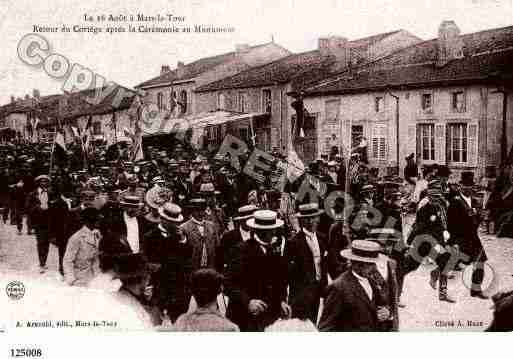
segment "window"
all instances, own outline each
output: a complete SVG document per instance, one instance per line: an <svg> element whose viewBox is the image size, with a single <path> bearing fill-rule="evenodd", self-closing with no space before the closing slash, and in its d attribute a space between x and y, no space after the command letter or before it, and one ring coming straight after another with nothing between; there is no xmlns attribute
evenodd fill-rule
<svg viewBox="0 0 513 359"><path fill-rule="evenodd" d="M447 160L450 162L467 162L468 143L467 128L467 123L455 123L447 125Z"/></svg>
<svg viewBox="0 0 513 359"><path fill-rule="evenodd" d="M267 89L266 89L262 91L262 108L263 112L267 113L271 113L272 109L272 95L271 90Z"/></svg>
<svg viewBox="0 0 513 359"><path fill-rule="evenodd" d="M435 128L434 124L418 124L418 132L419 132L418 136L420 153L422 160L429 161L435 161Z"/></svg>
<svg viewBox="0 0 513 359"><path fill-rule="evenodd" d="M239 138L244 141L244 142L249 143L249 132L247 127L242 127L244 128L239 128Z"/></svg>
<svg viewBox="0 0 513 359"><path fill-rule="evenodd" d="M217 108L220 109L225 109L226 107L226 98L225 94L222 93L218 93L217 98Z"/></svg>
<svg viewBox="0 0 513 359"><path fill-rule="evenodd" d="M387 160L387 129L386 125L376 125L373 130L372 145L372 157L377 160Z"/></svg>
<svg viewBox="0 0 513 359"><path fill-rule="evenodd" d="M93 135L100 135L102 134L101 127L101 123L99 122L94 122L93 125Z"/></svg>
<svg viewBox="0 0 513 359"><path fill-rule="evenodd" d="M330 124L334 124L338 123L340 110L340 100L333 100L329 101L326 101L325 105L326 119L326 123Z"/></svg>
<svg viewBox="0 0 513 359"><path fill-rule="evenodd" d="M246 112L247 108L247 102L246 93L242 92L239 92L238 97L238 108L239 112Z"/></svg>
<svg viewBox="0 0 513 359"><path fill-rule="evenodd" d="M187 111L187 92L184 90L183 89L180 93L180 101L182 109L181 108L181 113L186 113Z"/></svg>
<svg viewBox="0 0 513 359"><path fill-rule="evenodd" d="M432 94L430 93L424 93L426 94L422 94L421 106L423 111L427 112L431 112L432 111L433 101Z"/></svg>
<svg viewBox="0 0 513 359"><path fill-rule="evenodd" d="M378 113L383 111L384 109L384 98L382 97L376 97L375 100L375 112L377 112Z"/></svg>
<svg viewBox="0 0 513 359"><path fill-rule="evenodd" d="M465 112L465 93L462 91L457 91L452 93L452 110L455 112Z"/></svg>
<svg viewBox="0 0 513 359"><path fill-rule="evenodd" d="M157 95L157 106L159 110L160 110L164 109L163 98L163 93L159 92Z"/></svg>

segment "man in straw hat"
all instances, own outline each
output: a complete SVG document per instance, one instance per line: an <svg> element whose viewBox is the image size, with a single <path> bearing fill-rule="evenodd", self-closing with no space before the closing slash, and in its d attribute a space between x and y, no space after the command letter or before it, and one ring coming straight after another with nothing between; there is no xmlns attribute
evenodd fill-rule
<svg viewBox="0 0 513 359"><path fill-rule="evenodd" d="M233 218L233 222L235 228L224 233L221 239L220 244L216 258L217 263L216 266L218 272L223 273L227 273L230 265L235 258L239 256L241 244L247 241L251 238L251 230L247 224L247 220L252 217L257 208L255 205L247 205L239 208L238 211L238 216Z"/></svg>
<svg viewBox="0 0 513 359"><path fill-rule="evenodd" d="M285 238L279 236L278 231L284 225L283 221L277 218L277 213L270 210L259 210L254 212L253 216L247 220L247 225L253 232L250 239L242 244L240 251L240 257L233 264L228 275L227 294L230 299L226 316L240 327L241 331L263 331L266 327L282 317L290 317L291 310L287 302L288 272L288 261L284 255L286 243Z"/></svg>
<svg viewBox="0 0 513 359"><path fill-rule="evenodd" d="M149 261L160 265L160 271L152 278L152 285L154 286L155 298L154 302L162 312L166 312L171 321L175 321L181 314L186 312L189 305L190 297L190 287L189 283L192 270L192 258L193 250L192 245L185 234L181 230L179 226L183 223L184 218L182 214L182 209L177 205L170 202L167 202L158 209L160 220L158 227L146 235L145 240L145 252Z"/></svg>
<svg viewBox="0 0 513 359"><path fill-rule="evenodd" d="M142 251L143 234L143 226L140 214L144 204L139 196L127 195L122 196L119 202L119 209L112 209L106 219L104 230L104 236L100 244L101 251L109 254L134 253L138 253Z"/></svg>
<svg viewBox="0 0 513 359"><path fill-rule="evenodd" d="M377 270L376 263L383 261L387 258L381 253L381 246L371 241L363 240L356 240L351 243L351 248L342 251L342 255L351 261L351 267L328 286L325 304L319 325L320 331L380 331L380 322L390 321L390 310L385 306L380 305L379 289L375 285L374 281L368 278Z"/></svg>
<svg viewBox="0 0 513 359"><path fill-rule="evenodd" d="M32 225L35 231L37 244L37 250L39 259L40 273L44 273L47 269L46 263L49 251L49 214L50 216L49 208L51 200L50 187L50 177L46 175L40 175L35 178L35 180L37 187L28 197L27 202Z"/></svg>
<svg viewBox="0 0 513 359"><path fill-rule="evenodd" d="M473 266L472 277L472 281L470 290L471 296L481 299L490 299L483 293L482 284L484 277L484 264L487 259L486 253L481 243L478 232L480 220L475 201L472 197L474 182L473 172L461 172L460 188L460 193L451 199L447 214L448 224L448 230L451 235L451 243L457 245L461 251L467 258L462 261Z"/></svg>
<svg viewBox="0 0 513 359"><path fill-rule="evenodd" d="M327 240L324 234L318 231L320 216L324 211L320 209L317 203L308 203L299 206L299 212L295 214L299 221L300 231L292 238L287 247L287 255L290 265L289 279L290 289L289 296L292 309L292 316L294 316L295 306L303 307L305 298L310 298L309 305L307 309L308 317L312 323L316 323L321 296L324 289L328 285L327 274Z"/></svg>

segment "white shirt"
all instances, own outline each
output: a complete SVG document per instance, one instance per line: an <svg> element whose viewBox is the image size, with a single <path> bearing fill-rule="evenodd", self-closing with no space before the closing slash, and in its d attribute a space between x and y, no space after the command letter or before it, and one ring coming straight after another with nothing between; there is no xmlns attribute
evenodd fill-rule
<svg viewBox="0 0 513 359"><path fill-rule="evenodd" d="M43 190L43 189L39 187L38 190L38 195L40 202L40 206L42 210L47 210L48 208L48 194L47 190Z"/></svg>
<svg viewBox="0 0 513 359"><path fill-rule="evenodd" d="M462 194L461 195L462 199L464 199L464 200L468 205L471 209L472 208L471 199L471 197L467 197Z"/></svg>
<svg viewBox="0 0 513 359"><path fill-rule="evenodd" d="M352 273L358 280L358 281L368 296L371 301L372 301L373 297L373 293L372 288L367 278L362 277L354 272L353 270Z"/></svg>
<svg viewBox="0 0 513 359"><path fill-rule="evenodd" d="M239 228L241 236L243 241L245 242L250 239L251 235L252 234L248 231L246 231L241 227Z"/></svg>
<svg viewBox="0 0 513 359"><path fill-rule="evenodd" d="M315 233L313 233L303 228L303 232L305 233L305 237L308 245L312 253L316 274L316 280L320 281L321 277L321 255L318 240Z"/></svg>
<svg viewBox="0 0 513 359"><path fill-rule="evenodd" d="M136 217L129 217L126 212L123 212L123 215L125 223L127 227L127 241L133 253L139 253L139 233L138 222Z"/></svg>

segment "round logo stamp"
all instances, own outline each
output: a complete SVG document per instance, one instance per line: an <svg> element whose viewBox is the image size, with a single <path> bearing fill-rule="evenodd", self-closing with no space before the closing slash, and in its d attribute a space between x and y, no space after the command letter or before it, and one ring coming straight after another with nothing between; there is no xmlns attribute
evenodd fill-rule
<svg viewBox="0 0 513 359"><path fill-rule="evenodd" d="M25 293L25 287L23 283L19 281L12 281L6 285L6 293L8 297L12 300L18 300L23 298Z"/></svg>

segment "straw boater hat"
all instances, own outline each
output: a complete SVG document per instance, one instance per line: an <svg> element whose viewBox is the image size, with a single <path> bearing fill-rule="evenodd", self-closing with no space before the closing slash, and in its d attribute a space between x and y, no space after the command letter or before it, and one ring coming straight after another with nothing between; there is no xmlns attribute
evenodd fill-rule
<svg viewBox="0 0 513 359"><path fill-rule="evenodd" d="M280 219L277 218L277 212L270 210L259 210L254 212L253 217L248 219L246 223L250 228L254 229L258 229L269 230L279 228L283 226L284 222Z"/></svg>
<svg viewBox="0 0 513 359"><path fill-rule="evenodd" d="M316 203L308 203L299 206L299 210L296 214L297 219L298 218L302 218L320 216L323 212L324 214L324 210L319 209L319 205Z"/></svg>
<svg viewBox="0 0 513 359"><path fill-rule="evenodd" d="M240 207L238 210L238 216L233 218L233 221L238 221L251 218L256 210L259 209L254 205L245 205L247 206Z"/></svg>
<svg viewBox="0 0 513 359"><path fill-rule="evenodd" d="M136 195L125 194L120 200L119 204L124 207L131 208L140 208L144 205L143 204L140 197Z"/></svg>
<svg viewBox="0 0 513 359"><path fill-rule="evenodd" d="M369 263L376 263L386 259L384 255L380 253L381 249L382 249L380 245L372 241L366 240L354 240L351 244L350 248L342 250L341 255L348 260Z"/></svg>
<svg viewBox="0 0 513 359"><path fill-rule="evenodd" d="M51 180L49 176L47 175L40 175L35 178L35 182L38 182L42 180L46 180L50 182Z"/></svg>
<svg viewBox="0 0 513 359"><path fill-rule="evenodd" d="M158 209L168 201L170 200L171 196L170 190L166 188L152 188L146 192L145 198L146 204L150 207L154 209Z"/></svg>
<svg viewBox="0 0 513 359"><path fill-rule="evenodd" d="M154 177L151 181L152 184L163 183L165 183L165 181L161 176L158 176Z"/></svg>
<svg viewBox="0 0 513 359"><path fill-rule="evenodd" d="M160 217L167 221L179 223L183 222L184 217L183 217L181 208L178 205L168 202L163 205L163 206L159 208L159 213Z"/></svg>

